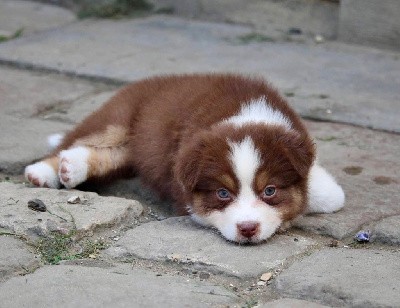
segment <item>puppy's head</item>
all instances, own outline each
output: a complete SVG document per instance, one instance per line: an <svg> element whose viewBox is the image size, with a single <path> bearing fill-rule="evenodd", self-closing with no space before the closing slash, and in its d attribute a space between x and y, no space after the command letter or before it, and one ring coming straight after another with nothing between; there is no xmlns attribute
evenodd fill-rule
<svg viewBox="0 0 400 308"><path fill-rule="evenodd" d="M217 228L226 239L241 243L256 243L264 240L271 236L284 221L289 221L304 211L307 200L307 177L315 156L314 144L309 137L280 126L269 126L261 124L250 124L239 128L229 125L219 125L207 131L203 131L195 135L190 142L184 145L178 155L174 171L176 179L181 183L189 211L193 219L201 224Z"/></svg>

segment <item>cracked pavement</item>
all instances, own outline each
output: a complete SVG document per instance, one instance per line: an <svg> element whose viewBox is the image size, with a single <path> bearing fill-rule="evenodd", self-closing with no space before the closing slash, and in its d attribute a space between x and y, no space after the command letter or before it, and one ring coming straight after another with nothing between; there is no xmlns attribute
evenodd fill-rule
<svg viewBox="0 0 400 308"><path fill-rule="evenodd" d="M109 20L78 20L67 10L33 2L2 0L0 10L27 22L27 30L38 18L44 22L17 38L0 44L0 239L0 307L47 307L57 302L60 307L128 306L217 307L267 306L271 307L332 306L392 307L400 305L400 246L400 159L398 155L400 151L400 55L391 52L330 42L318 45L307 42L287 42L237 43L237 37L253 31L249 26L191 20L159 15L133 19ZM262 75L276 85L305 120L317 144L320 162L334 175L346 191L346 207L337 213L305 216L296 220L292 228L258 246L241 246L227 242L211 230L201 228L186 217L174 217L166 203L159 200L136 179L125 180L89 191L33 188L21 176L24 166L46 154L46 136L66 131L109 98L122 84L155 74L207 71L232 71ZM58 234L70 250L57 267L43 257L43 239ZM47 207L47 212L32 211L27 205L31 199L41 199ZM370 243L357 244L353 236L360 230L370 230ZM13 32L20 26L4 18L0 28ZM263 273L271 273L271 279L264 281L260 279ZM74 204L67 201L77 196L80 202ZM87 257L82 253L91 247Z"/></svg>

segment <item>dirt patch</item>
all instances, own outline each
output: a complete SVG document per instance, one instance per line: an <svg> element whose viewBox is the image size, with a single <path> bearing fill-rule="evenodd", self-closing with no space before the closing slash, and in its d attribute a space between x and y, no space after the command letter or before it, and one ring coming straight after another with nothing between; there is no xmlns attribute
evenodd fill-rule
<svg viewBox="0 0 400 308"><path fill-rule="evenodd" d="M398 182L393 179L389 177L385 176L377 176L373 178L373 180L376 184L381 185L387 185L392 183L396 183Z"/></svg>
<svg viewBox="0 0 400 308"><path fill-rule="evenodd" d="M361 174L361 173L363 169L363 167L357 166L349 166L344 168L343 169L343 170L346 174L351 175L357 175Z"/></svg>

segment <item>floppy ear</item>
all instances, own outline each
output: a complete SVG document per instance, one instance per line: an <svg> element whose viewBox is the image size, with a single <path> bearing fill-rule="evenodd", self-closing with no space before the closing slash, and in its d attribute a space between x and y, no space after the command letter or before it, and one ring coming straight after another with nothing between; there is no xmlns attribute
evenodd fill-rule
<svg viewBox="0 0 400 308"><path fill-rule="evenodd" d="M193 191L199 179L201 172L202 168L202 164L201 159L203 151L206 145L201 137L198 136L186 143L180 150L177 155L176 163L174 167L174 176L177 181L183 186L185 190L189 191Z"/></svg>
<svg viewBox="0 0 400 308"><path fill-rule="evenodd" d="M281 145L286 156L294 168L303 179L308 175L309 170L315 159L315 145L311 138L304 134L301 134L295 131L286 131L285 134L279 135L278 141Z"/></svg>

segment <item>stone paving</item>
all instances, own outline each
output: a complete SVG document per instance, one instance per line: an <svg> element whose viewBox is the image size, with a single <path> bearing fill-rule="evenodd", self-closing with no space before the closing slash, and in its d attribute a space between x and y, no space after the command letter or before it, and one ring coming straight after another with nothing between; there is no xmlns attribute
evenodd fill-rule
<svg viewBox="0 0 400 308"><path fill-rule="evenodd" d="M20 26L15 20L23 21L27 31L20 37L0 44L0 285L0 307L50 307L56 302L59 307L101 307L105 306L126 307L327 307L346 306L369 307L395 307L400 305L400 263L400 157L400 121L400 55L392 53L331 42L321 45L282 42L238 43L237 38L252 31L248 26L186 20L158 15L137 19L107 20L76 20L65 10L38 3L4 0L0 4L0 14L13 15L15 19L0 19L0 30L14 31ZM186 217L174 217L169 207L140 185L140 179L125 180L89 191L34 188L25 183L21 174L25 165L46 154L46 135L67 130L108 99L117 89L116 85L159 73L177 73L198 71L233 71L263 75L275 84L303 116L319 121L305 121L317 143L320 162L339 180L347 195L346 207L337 213L304 216L296 220L292 228L259 245L245 246L228 243L212 230L201 228ZM371 232L371 242L362 244L354 242L354 235L361 230ZM47 208L44 212L33 211L27 204L39 198ZM23 16L37 16L49 27L29 28L36 22ZM63 17L54 25L54 10Z"/></svg>

